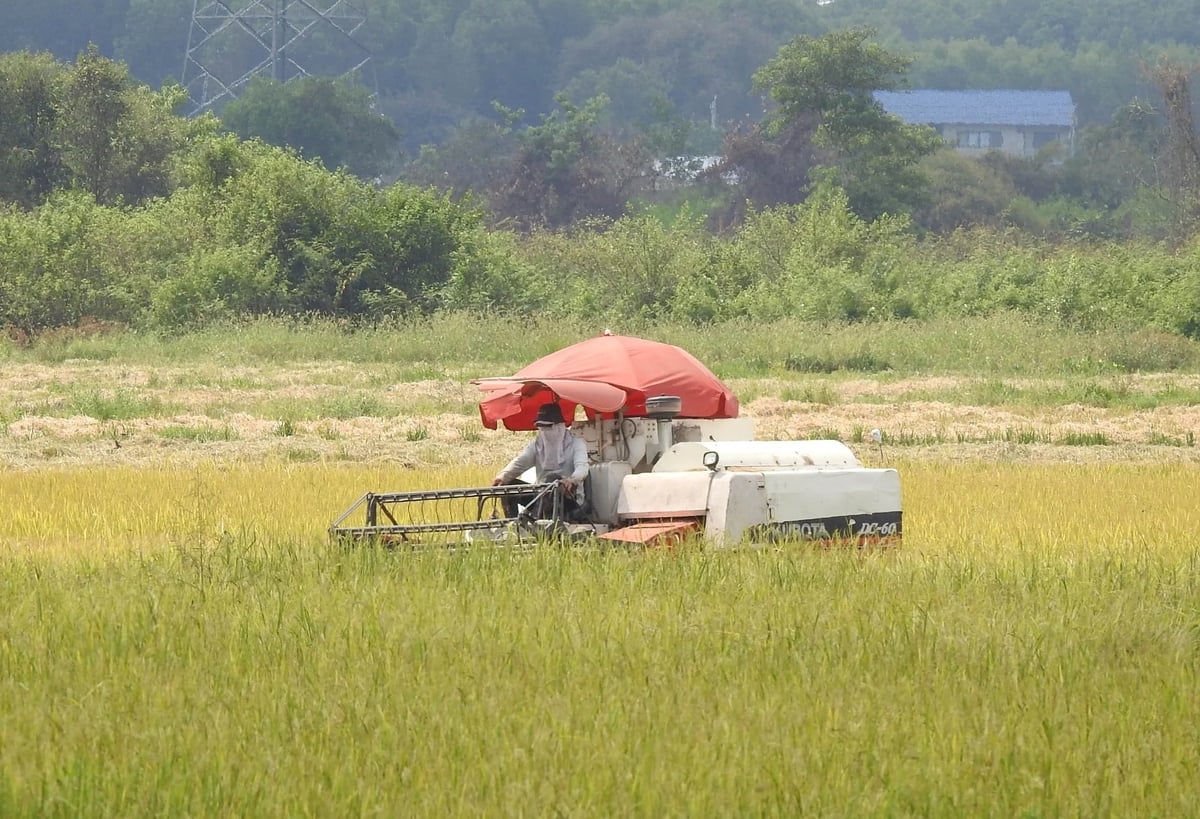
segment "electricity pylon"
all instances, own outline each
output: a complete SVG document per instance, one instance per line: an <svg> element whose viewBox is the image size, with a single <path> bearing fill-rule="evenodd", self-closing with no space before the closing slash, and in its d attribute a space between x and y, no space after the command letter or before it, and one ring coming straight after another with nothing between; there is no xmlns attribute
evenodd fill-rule
<svg viewBox="0 0 1200 819"><path fill-rule="evenodd" d="M193 116L237 97L249 80L265 75L279 82L306 76L339 76L362 70L370 60L370 52L356 37L367 19L346 0L193 0L193 10L181 82L188 91Z"/></svg>

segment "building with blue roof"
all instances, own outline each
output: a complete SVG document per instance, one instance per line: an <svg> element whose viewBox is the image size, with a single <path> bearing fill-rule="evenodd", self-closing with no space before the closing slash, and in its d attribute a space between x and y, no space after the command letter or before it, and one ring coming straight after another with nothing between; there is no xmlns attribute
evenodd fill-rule
<svg viewBox="0 0 1200 819"><path fill-rule="evenodd" d="M1074 154L1076 120L1073 99L1068 91L979 90L954 91L934 90L876 91L874 96L887 112L910 124L926 124L934 127L945 140L965 155L981 155L991 151L1029 158L1049 151L1057 162Z"/></svg>

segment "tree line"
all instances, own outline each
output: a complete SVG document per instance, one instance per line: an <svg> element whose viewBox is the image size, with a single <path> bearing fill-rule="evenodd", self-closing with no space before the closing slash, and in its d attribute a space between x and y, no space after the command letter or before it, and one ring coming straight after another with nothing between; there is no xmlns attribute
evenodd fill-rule
<svg viewBox="0 0 1200 819"><path fill-rule="evenodd" d="M953 9L933 0L766 0L438 0L357 0L349 5L370 22L354 35L372 55L369 67L354 78L312 77L282 85L262 77L217 111L224 126L245 138L256 137L368 179L433 186L456 197L471 193L491 225L521 228L566 226L596 216L614 218L638 202L657 199L696 169L672 164L678 157L724 156L726 177L740 179L738 193L707 184L674 196L706 211L715 230L735 224L750 207L800 202L813 169L825 168L804 128L766 130L774 102L755 74L786 44L800 38L818 42L869 23L874 44L907 60L899 87L1068 89L1077 103L1080 125L1078 157L1063 165L990 157L982 166L933 151L889 203L882 184L868 197L863 164L851 199L859 215L906 210L920 229L942 232L964 226L1013 224L1042 233L1083 232L1105 236L1159 236L1182 231L1177 201L1164 204L1163 185L1177 178L1166 155L1171 121L1152 67L1195 65L1200 36L1189 24L1193 10L1179 0L1143 7L1114 0L983 0ZM186 0L109 0L80 9L65 0L45 0L0 11L0 50L48 51L62 62L84 55L116 58L134 82L165 90L180 79L194 5ZM243 41L213 40L203 58L231 70L262 55ZM310 37L304 47L316 66L335 65L338 37ZM844 167L839 183L855 186Z"/></svg>
<svg viewBox="0 0 1200 819"><path fill-rule="evenodd" d="M871 93L901 83L907 62L856 29L791 40L753 74L754 87L773 101L770 115L741 135L741 156L730 147L702 185L684 185L682 200L630 199L606 186L632 166L635 147L596 130L604 99L577 106L564 97L538 125L518 129L510 110L492 135L512 143L511 163L486 198L453 195L428 185L379 182L228 130L216 116L179 117L177 85L155 91L131 79L125 67L90 51L71 64L27 52L0 57L0 156L6 164L0 212L0 326L19 339L51 328L100 322L164 333L247 315L334 316L355 324L446 310L551 315L574 321L668 318L693 322L767 320L786 315L826 321L864 321L1023 311L1079 327L1144 326L1200 337L1200 267L1195 227L1199 159L1186 73L1165 63L1156 71L1170 123L1160 128L1135 107L1101 136L1111 148L1155 144L1169 182L1145 188L1146 199L1167 208L1171 243L1134 235L1118 237L1068 219L1054 232L1037 227L1055 218L1048 199L1022 216L1008 189L995 198L1009 209L1000 222L930 229L918 220L953 207L948 193L984 195L988 184L1033 189L1048 183L1019 164L967 162L939 145L930 131L884 115ZM743 207L724 231L713 231L705 204ZM746 195L782 180L780 201L746 201Z"/></svg>
<svg viewBox="0 0 1200 819"><path fill-rule="evenodd" d="M987 0L948 7L939 0L838 0L822 4L805 0L357 0L349 5L369 21L354 36L372 56L367 86L377 95L379 108L400 128L410 155L424 144L439 144L471 118L491 116L493 102L523 112L531 124L553 109L556 94L567 93L576 105L603 93L612 100L611 118L628 128L656 118L665 104L674 116L694 125L697 149L714 148L707 132L713 98L722 124L761 115L761 101L750 82L751 73L789 39L870 25L888 50L913 55L912 81L920 88L1067 88L1079 103L1082 125L1105 125L1117 109L1149 89L1136 67L1165 55L1178 63L1194 59L1200 44L1192 6L1182 0L1163 0L1150 5L1108 0ZM182 79L185 49L193 41L191 0L115 0L81 5L73 0L43 0L37 3L11 3L0 14L0 51L48 51L60 59L73 59L93 42L102 54L126 63L137 80L154 87ZM245 57L236 41L216 38L205 58L218 65ZM311 39L312 59L319 65L344 44L336 37Z"/></svg>

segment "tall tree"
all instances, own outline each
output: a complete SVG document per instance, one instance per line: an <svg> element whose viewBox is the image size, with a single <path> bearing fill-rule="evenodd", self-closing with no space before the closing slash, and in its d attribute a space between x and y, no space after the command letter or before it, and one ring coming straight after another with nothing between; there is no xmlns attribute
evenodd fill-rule
<svg viewBox="0 0 1200 819"><path fill-rule="evenodd" d="M94 46L78 58L68 78L63 96L61 125L65 158L80 186L89 192L101 203L111 203L117 195L117 179L125 170L118 148L117 133L130 108L124 93L130 84L127 68L103 57Z"/></svg>
<svg viewBox="0 0 1200 819"><path fill-rule="evenodd" d="M1165 60L1152 69L1152 75L1163 98L1167 134L1164 159L1165 177L1168 181L1167 188L1172 200L1178 237L1184 238L1192 235L1200 223L1200 136L1194 119L1188 69Z"/></svg>
<svg viewBox="0 0 1200 819"><path fill-rule="evenodd" d="M0 58L0 172L0 198L29 207L39 204L56 188L74 187L88 191L100 204L134 203L169 192L169 156L184 140L188 126L172 112L182 99L177 85L155 92L132 81L125 65L108 60L92 47L71 66L56 62L48 55L15 54Z"/></svg>
<svg viewBox="0 0 1200 819"><path fill-rule="evenodd" d="M910 61L870 41L874 31L864 28L830 33L819 37L799 36L780 48L778 54L754 74L754 87L768 93L777 106L764 121L765 136L773 139L787 133L791 151L810 150L799 137L811 131L811 146L816 149L818 163L811 172L844 188L857 215L871 219L886 213L909 212L924 201L925 183L917 162L943 144L931 127L909 125L886 113L874 96L874 91L900 88Z"/></svg>
<svg viewBox="0 0 1200 819"><path fill-rule="evenodd" d="M0 118L0 199L28 207L38 204L63 180L64 170L60 153L55 147L58 116L57 101L57 88L61 81L64 69L48 54L17 53L0 56L0 111L5 112Z"/></svg>
<svg viewBox="0 0 1200 819"><path fill-rule="evenodd" d="M1064 163L1063 184L1064 192L1088 206L1105 210L1114 210L1136 195L1139 189L1160 190L1164 182L1163 169L1155 165L1167 138L1161 115L1149 102L1135 97L1126 105L1117 110L1108 125L1085 128L1079 133L1077 154Z"/></svg>
<svg viewBox="0 0 1200 819"><path fill-rule="evenodd" d="M475 70L475 102L478 113L490 112L493 103L498 102L507 107L532 112L545 110L551 96L554 56L541 20L527 0L472 0L471 4L456 21L452 41L461 55L471 61Z"/></svg>
<svg viewBox="0 0 1200 819"><path fill-rule="evenodd" d="M271 144L294 148L309 159L320 159L330 170L344 166L357 175L367 177L384 173L394 167L399 144L399 133L391 121L376 111L366 88L348 81L314 77L308 77L283 84L264 78L252 81L241 96L227 105L221 114L224 124L243 138L258 137Z"/></svg>
<svg viewBox="0 0 1200 819"><path fill-rule="evenodd" d="M770 134L761 123L749 123L726 134L720 162L704 174L711 180L736 179L737 185L732 186L728 210L719 216L719 227L741 224L747 215L747 208L799 204L807 196L810 174L821 158L813 139L817 118L810 116L798 117Z"/></svg>
<svg viewBox="0 0 1200 819"><path fill-rule="evenodd" d="M635 65L664 89L673 107L690 121L709 123L712 100L717 97L717 115L721 123L761 114L761 101L750 87L750 75L781 42L776 33L755 27L744 16L719 13L712 8L689 7L645 17L626 16L607 26L597 27L586 37L566 43L559 64L559 86L564 88L592 72L604 72L623 63ZM615 107L622 103L614 97Z"/></svg>
<svg viewBox="0 0 1200 819"><path fill-rule="evenodd" d="M975 226L999 227L1017 192L1011 177L987 163L959 154L951 147L946 147L923 159L922 166L928 176L932 193L927 204L914 212L914 221L921 228L938 233L948 233L959 228Z"/></svg>
<svg viewBox="0 0 1200 819"><path fill-rule="evenodd" d="M95 48L89 48L67 72L59 103L59 120L62 157L72 176L72 185L90 192L102 204L133 204L168 193L170 157L186 138L187 123L174 113L187 95L177 84L153 92L148 86L134 82L126 65L100 56Z"/></svg>
<svg viewBox="0 0 1200 819"><path fill-rule="evenodd" d="M622 214L635 184L645 176L650 159L638 141L619 142L603 134L597 127L597 120L609 100L598 96L578 108L562 93L557 98L558 108L537 125L520 132L511 173L491 199L495 217L522 230L563 227L583 218L599 216L614 218Z"/></svg>
<svg viewBox="0 0 1200 819"><path fill-rule="evenodd" d="M475 118L463 120L452 131L449 137L439 144L422 146L417 156L406 166L404 175L407 182L423 186L431 186L458 196L473 192L483 197L498 190L509 180L517 140L512 129L522 114L501 108L501 120Z"/></svg>

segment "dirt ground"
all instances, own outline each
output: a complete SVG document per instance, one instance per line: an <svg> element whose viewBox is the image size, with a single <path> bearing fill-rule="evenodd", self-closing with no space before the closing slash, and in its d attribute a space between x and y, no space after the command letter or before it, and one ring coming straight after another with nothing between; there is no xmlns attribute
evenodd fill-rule
<svg viewBox="0 0 1200 819"><path fill-rule="evenodd" d="M484 430L477 415L478 390L458 378L399 384L388 383L386 372L345 365L259 368L166 366L136 367L69 361L60 365L12 365L0 370L0 467L12 469L279 458L300 462L391 463L414 468L450 464L493 468L507 459L529 434ZM796 383L765 379L730 381L735 393L759 396L743 403L742 414L754 419L760 440L838 436L864 458L1028 460L1074 462L1130 461L1200 462L1200 405L1176 402L1141 408L1109 408L1072 403L1052 406L979 406L957 399L971 393L972 378L934 377L905 379L811 380L821 395L820 403L774 397L797 393ZM1128 394L1152 396L1167 390L1200 391L1200 376L1126 376L1120 387ZM361 416L347 409L347 397L372 405ZM883 450L869 442L872 428L883 432ZM1015 387L1036 388L1050 382L1006 381ZM935 400L908 400L914 394L933 396Z"/></svg>

